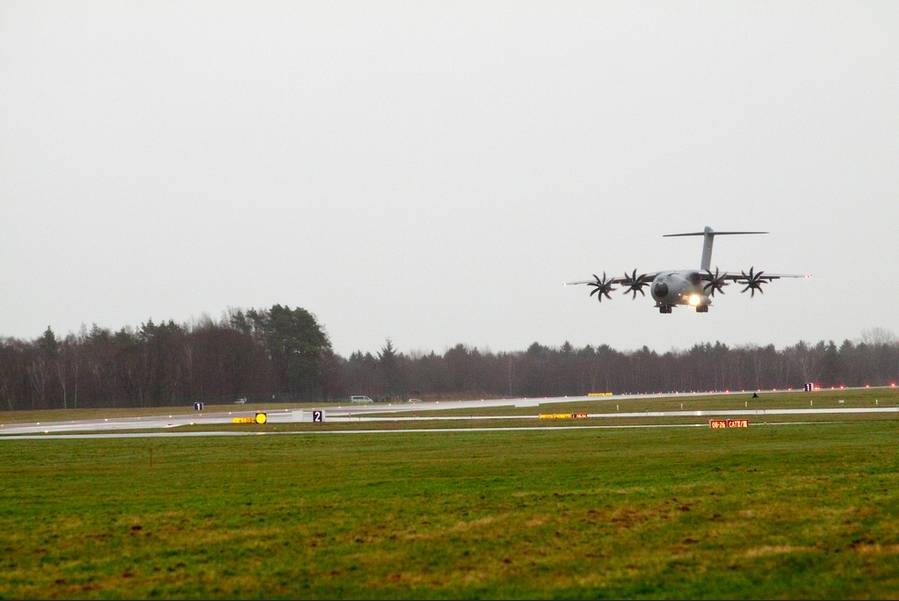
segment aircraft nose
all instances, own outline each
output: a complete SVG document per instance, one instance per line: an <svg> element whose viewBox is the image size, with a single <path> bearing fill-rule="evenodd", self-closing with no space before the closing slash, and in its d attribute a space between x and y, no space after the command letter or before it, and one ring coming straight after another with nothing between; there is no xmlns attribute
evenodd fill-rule
<svg viewBox="0 0 899 601"><path fill-rule="evenodd" d="M658 298L662 298L667 295L669 290L667 284L663 282L657 282L653 285L652 290L653 296Z"/></svg>

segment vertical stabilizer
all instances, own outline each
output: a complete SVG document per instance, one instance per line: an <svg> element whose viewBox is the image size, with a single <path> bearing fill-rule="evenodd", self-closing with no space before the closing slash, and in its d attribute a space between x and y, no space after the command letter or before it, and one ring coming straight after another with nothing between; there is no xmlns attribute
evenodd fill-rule
<svg viewBox="0 0 899 601"><path fill-rule="evenodd" d="M698 232L671 234L662 235L665 237L692 236L703 236L703 246L700 265L700 269L705 270L710 270L711 263L711 259L714 237L718 235L731 235L754 234L766 234L769 232L757 231L731 231L717 232L713 230L709 226L705 226L703 232Z"/></svg>
<svg viewBox="0 0 899 601"><path fill-rule="evenodd" d="M700 268L704 270L709 270L712 250L715 234L709 226L705 226L703 234L703 245Z"/></svg>

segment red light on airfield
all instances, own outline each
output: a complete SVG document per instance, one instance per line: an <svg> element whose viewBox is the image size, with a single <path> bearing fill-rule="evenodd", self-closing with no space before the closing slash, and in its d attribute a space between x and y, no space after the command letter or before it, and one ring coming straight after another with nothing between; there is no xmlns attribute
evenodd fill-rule
<svg viewBox="0 0 899 601"><path fill-rule="evenodd" d="M869 384L865 384L865 388L867 389L871 387L870 386Z"/></svg>
<svg viewBox="0 0 899 601"><path fill-rule="evenodd" d="M894 388L896 387L896 383L894 382L893 381L890 385L890 387Z"/></svg>
<svg viewBox="0 0 899 601"><path fill-rule="evenodd" d="M845 388L845 386L844 385L840 385L840 390L844 390Z"/></svg>

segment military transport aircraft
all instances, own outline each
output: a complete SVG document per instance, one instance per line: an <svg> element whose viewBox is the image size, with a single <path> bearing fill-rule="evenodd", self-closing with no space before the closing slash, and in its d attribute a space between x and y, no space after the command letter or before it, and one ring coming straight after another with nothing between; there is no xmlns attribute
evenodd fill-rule
<svg viewBox="0 0 899 601"><path fill-rule="evenodd" d="M691 236L703 236L703 248L699 269L670 270L638 274L635 268L629 275L625 270L624 277L607 277L604 271L601 278L593 273L594 280L566 282L566 285L586 285L591 287L590 296L594 295L601 303L603 296L611 300L610 292L616 290L613 285L626 286L622 294L632 293L632 301L638 292L645 297L644 287L649 285L651 295L661 314L671 313L674 306L683 305L695 307L695 312L707 312L716 292L724 294L723 288L732 282L744 285L742 292L750 291L753 298L756 291L763 292L762 285L781 278L804 278L809 276L792 274L772 274L750 267L748 272L721 271L716 267L714 273L710 270L712 246L715 235L765 234L769 232L747 231L714 231L707 225L702 232L666 234L662 237Z"/></svg>

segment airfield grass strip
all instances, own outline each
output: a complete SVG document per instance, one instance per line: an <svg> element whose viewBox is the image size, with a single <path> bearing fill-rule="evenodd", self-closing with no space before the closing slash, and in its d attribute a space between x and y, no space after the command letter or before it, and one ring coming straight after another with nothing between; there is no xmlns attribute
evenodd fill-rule
<svg viewBox="0 0 899 601"><path fill-rule="evenodd" d="M3 441L0 468L0 597L8 599L131 598L151 599L354 598L438 599L513 598L896 598L899 593L899 420L722 430L697 428L416 433L205 438Z"/></svg>

